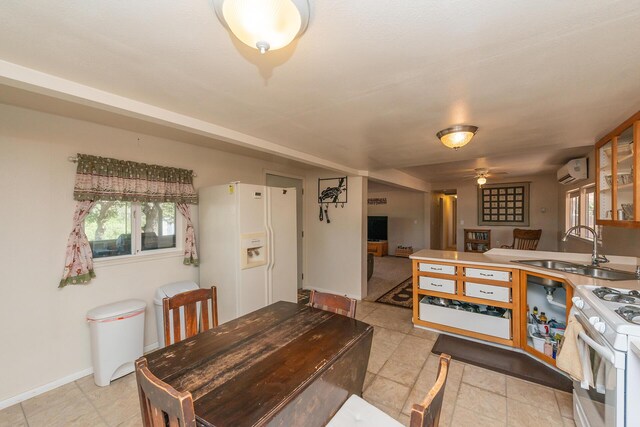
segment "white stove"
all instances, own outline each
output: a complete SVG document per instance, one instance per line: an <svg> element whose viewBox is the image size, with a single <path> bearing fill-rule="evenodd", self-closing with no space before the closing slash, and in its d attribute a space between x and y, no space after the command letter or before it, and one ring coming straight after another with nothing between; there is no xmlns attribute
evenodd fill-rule
<svg viewBox="0 0 640 427"><path fill-rule="evenodd" d="M633 342L640 342L640 292L606 287L588 286L579 286L575 292L572 312L585 330L579 337L587 346L593 370L594 384L587 390L582 388L579 383L574 383L574 417L578 426L591 427L610 426L615 427L640 426L640 409L637 404L632 403L640 394L640 356L629 350Z"/></svg>

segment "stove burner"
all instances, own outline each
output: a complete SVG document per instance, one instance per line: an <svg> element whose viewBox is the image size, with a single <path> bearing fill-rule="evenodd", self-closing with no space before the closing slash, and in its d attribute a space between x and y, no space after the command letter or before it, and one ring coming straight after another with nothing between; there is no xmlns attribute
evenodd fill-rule
<svg viewBox="0 0 640 427"><path fill-rule="evenodd" d="M614 302L622 303L627 304L635 304L639 303L638 299L632 296L628 295L616 295L607 300Z"/></svg>
<svg viewBox="0 0 640 427"><path fill-rule="evenodd" d="M631 306L623 306L616 309L615 312L617 313L628 322L640 325L640 308Z"/></svg>
<svg viewBox="0 0 640 427"><path fill-rule="evenodd" d="M593 292L598 298L603 299L608 299L605 297L612 295L618 295L622 293L619 290L607 287L601 287L593 290Z"/></svg>
<svg viewBox="0 0 640 427"><path fill-rule="evenodd" d="M634 290L632 290L628 292L628 295L631 296L638 298L640 298L640 291Z"/></svg>

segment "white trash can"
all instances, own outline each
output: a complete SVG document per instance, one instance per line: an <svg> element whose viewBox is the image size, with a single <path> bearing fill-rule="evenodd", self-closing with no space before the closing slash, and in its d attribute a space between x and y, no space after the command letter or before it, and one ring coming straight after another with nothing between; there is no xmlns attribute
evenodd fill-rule
<svg viewBox="0 0 640 427"><path fill-rule="evenodd" d="M172 283L159 287L156 291L154 301L156 320L158 339L158 344L159 348L165 347L163 313L162 300L166 297L172 297L180 293L193 290L199 289L199 287L194 281L181 281ZM184 326L181 325L183 334L184 334ZM183 311L183 307L179 310Z"/></svg>
<svg viewBox="0 0 640 427"><path fill-rule="evenodd" d="M136 359L143 355L144 339L144 323L146 304L143 300L131 299L97 307L87 312L87 320L89 324L91 337L92 360L94 372L94 383L99 386L107 386L114 380L134 371L134 363Z"/></svg>

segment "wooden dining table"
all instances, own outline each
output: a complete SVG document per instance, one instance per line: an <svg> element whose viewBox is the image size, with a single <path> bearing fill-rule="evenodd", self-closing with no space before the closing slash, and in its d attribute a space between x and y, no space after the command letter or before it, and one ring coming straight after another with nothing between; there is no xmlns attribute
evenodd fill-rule
<svg viewBox="0 0 640 427"><path fill-rule="evenodd" d="M373 337L373 329L370 325L348 317L290 302L278 302L190 338L146 355L149 370L156 376L179 391L190 391L193 397L196 421L199 426L233 427L256 426L308 427L325 425L351 394L361 395Z"/></svg>

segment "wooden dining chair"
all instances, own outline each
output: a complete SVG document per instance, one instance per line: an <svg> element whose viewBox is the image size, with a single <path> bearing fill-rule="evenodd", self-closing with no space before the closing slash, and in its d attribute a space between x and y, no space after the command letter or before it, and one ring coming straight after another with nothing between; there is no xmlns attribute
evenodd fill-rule
<svg viewBox="0 0 640 427"><path fill-rule="evenodd" d="M350 396L329 422L326 427L347 427L366 426L389 427L399 427L403 425L381 410L355 394ZM441 354L435 383L422 403L412 405L409 427L437 427L439 423L451 355Z"/></svg>
<svg viewBox="0 0 640 427"><path fill-rule="evenodd" d="M444 353L440 355L439 361L438 372L436 378L436 382L422 402L418 404L413 404L410 417L410 427L437 427L439 424L440 416L444 398L445 387L449 369L449 365L451 360L451 356Z"/></svg>
<svg viewBox="0 0 640 427"><path fill-rule="evenodd" d="M511 245L502 245L501 248L506 248L522 250L536 250L542 231L541 229L530 230L526 229L519 229L517 228L513 230L513 241Z"/></svg>
<svg viewBox="0 0 640 427"><path fill-rule="evenodd" d="M192 394L189 392L179 392L169 385L156 377L148 370L146 358L142 357L135 362L135 369L143 423L143 427L196 427L195 415Z"/></svg>
<svg viewBox="0 0 640 427"><path fill-rule="evenodd" d="M345 296L338 295L327 293L318 292L314 290L311 290L308 305L315 308L347 316L355 319L356 307L356 300Z"/></svg>
<svg viewBox="0 0 640 427"><path fill-rule="evenodd" d="M163 312L165 344L169 345L195 335L198 333L212 328L218 326L217 301L217 291L214 285L209 289L198 289L177 294L171 297L165 297L163 300ZM182 325L184 325L185 337L182 336ZM173 341L171 336L173 330Z"/></svg>

